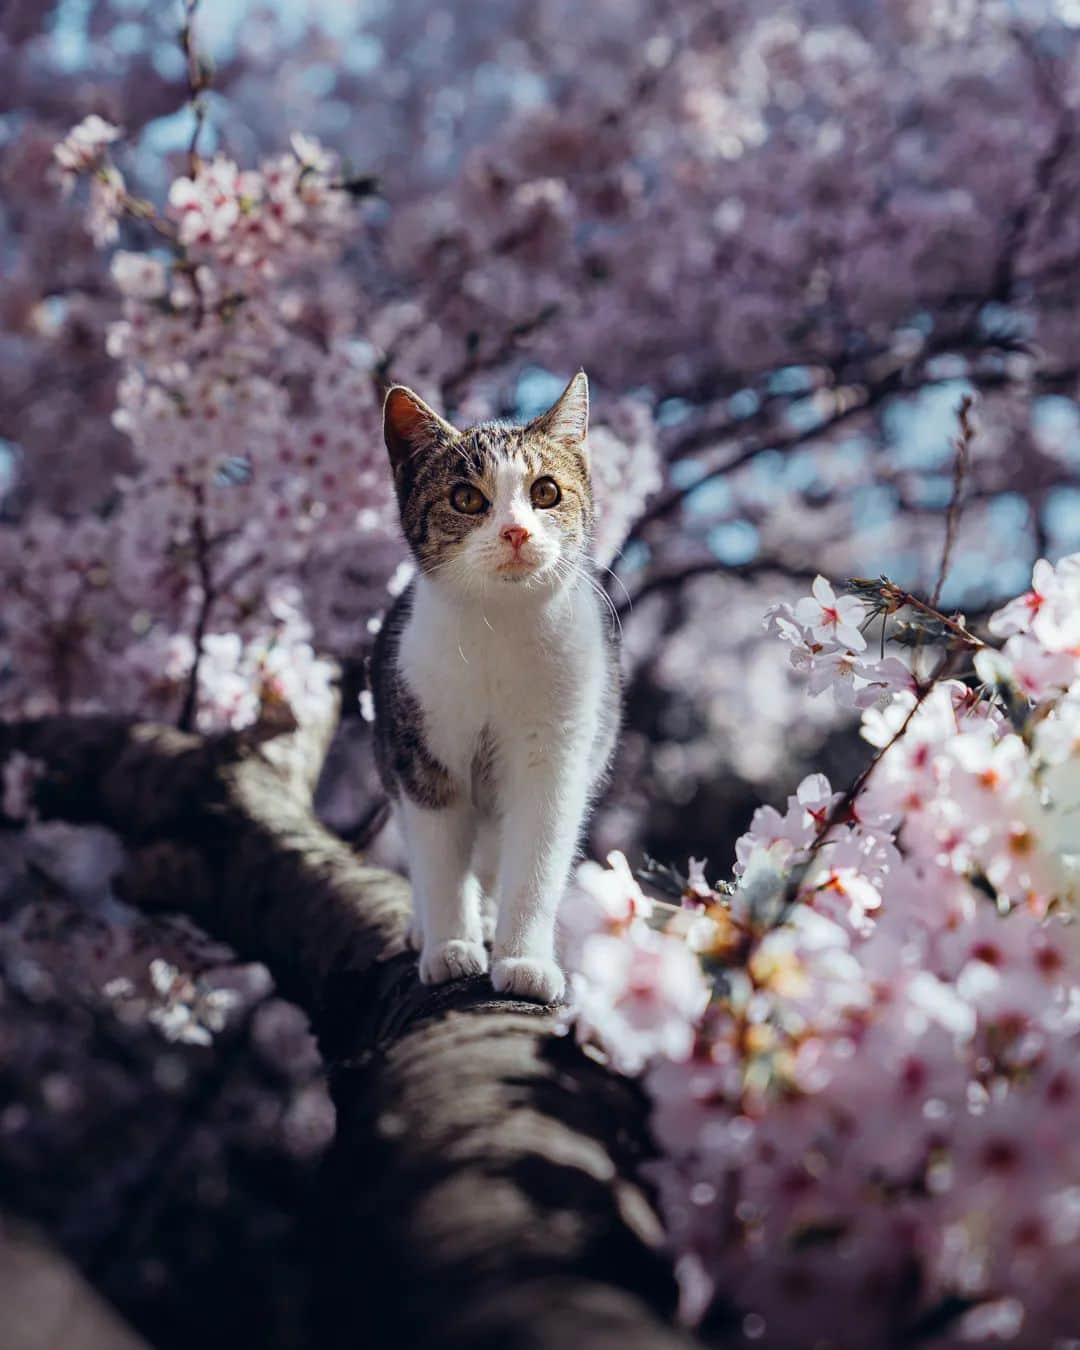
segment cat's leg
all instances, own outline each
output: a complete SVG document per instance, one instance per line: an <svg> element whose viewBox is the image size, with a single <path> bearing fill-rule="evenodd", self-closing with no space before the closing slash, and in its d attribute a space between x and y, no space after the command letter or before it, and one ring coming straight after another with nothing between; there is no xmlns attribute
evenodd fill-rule
<svg viewBox="0 0 1080 1350"><path fill-rule="evenodd" d="M422 983L439 984L449 980L486 972L488 964L480 923L479 890L469 866L475 831L475 813L470 804L457 803L438 809L427 809L407 800L402 805L414 898L414 912L423 927L419 971Z"/></svg>
<svg viewBox="0 0 1080 1350"><path fill-rule="evenodd" d="M423 924L418 912L418 902L414 889L412 898L413 912L405 936L405 943L408 949L419 956L423 942Z"/></svg>
<svg viewBox="0 0 1080 1350"><path fill-rule="evenodd" d="M422 890L414 883L411 887L411 914L405 937L406 946L412 951L419 954L422 948L424 931L423 901ZM404 803L396 800L393 807L394 819L401 837L406 859L412 859L414 852L409 833L409 822Z"/></svg>
<svg viewBox="0 0 1080 1350"><path fill-rule="evenodd" d="M532 746L507 764L498 888L499 906L493 954L492 981L497 991L546 1002L561 998L566 982L555 958L555 929L558 907L565 890L587 804L589 779L586 751L570 745L549 756Z"/></svg>
<svg viewBox="0 0 1080 1350"><path fill-rule="evenodd" d="M498 857L500 830L500 822L496 816L486 816L479 821L473 850L472 867L480 892L481 931L485 942L490 943L494 939L498 904L497 899Z"/></svg>

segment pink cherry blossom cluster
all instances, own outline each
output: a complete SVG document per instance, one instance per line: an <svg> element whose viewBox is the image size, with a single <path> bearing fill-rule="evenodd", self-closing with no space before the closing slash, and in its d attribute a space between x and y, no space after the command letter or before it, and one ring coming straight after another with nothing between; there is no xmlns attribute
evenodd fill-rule
<svg viewBox="0 0 1080 1350"><path fill-rule="evenodd" d="M1056 568L1041 559L1034 569L1031 589L1000 610L990 621L990 632L1007 640L1000 654L982 653L975 662L984 678L1014 684L1021 694L1036 703L1054 699L1075 684L1077 652L1080 647L1080 555L1064 559ZM1052 739L1060 733L1060 719L1052 720L1048 738ZM1065 745L1066 755L1073 747Z"/></svg>
<svg viewBox="0 0 1080 1350"><path fill-rule="evenodd" d="M930 652L868 661L864 634L875 622L903 622L895 587L882 579L875 604L865 582L841 597L820 577L811 597L766 618L812 674L836 651L850 655L858 675L835 662L832 678L863 704L862 732L875 754L851 790L839 795L820 773L806 777L781 811L762 805L737 846L732 882L710 885L699 862L676 885L678 905L646 897L622 855L581 866L565 940L572 965L576 1031L623 1071L644 1074L660 1156L651 1166L674 1250L686 1318L726 1331L735 1343L868 1345L899 1337L951 1346L990 1338L1033 1349L1066 1343L1075 1330L1075 1284L1080 1272L1080 1140L1073 1123L1080 1094L1080 943L1072 920L1080 906L1080 854L1075 823L1080 806L1080 643L1072 625L1080 608L1080 556L1037 565L1031 591L992 616L988 630L1006 641L999 651L972 634L959 616L942 615L927 642L941 661L928 675L917 674ZM1034 690L1030 671L1047 671Z"/></svg>
<svg viewBox="0 0 1080 1350"><path fill-rule="evenodd" d="M791 664L806 675L808 691L814 694L830 689L839 705L868 708L889 691L911 687L911 672L898 658L891 656L875 660L866 654L867 642L862 630L867 617L864 606L853 596L837 596L828 580L820 576L813 582L812 595L801 599L794 608L785 604L773 605L766 615L767 627L792 645Z"/></svg>
<svg viewBox="0 0 1080 1350"><path fill-rule="evenodd" d="M305 569L316 557L358 537L385 551L395 520L379 435L379 393L372 351L343 331L310 331L301 287L312 271L340 253L356 224L333 157L310 138L295 136L292 153L266 161L258 171L243 171L223 156L195 163L170 189L168 218L124 194L120 211L154 223L170 249L114 253L111 273L123 300L123 315L108 331L108 352L121 366L114 423L132 442L137 471L119 476L105 512L67 521L38 510L0 536L0 570L14 597L3 634L12 675L3 688L7 710L25 713L113 706L181 720L202 730L243 727L286 706L292 717L330 715L332 666L314 651L303 591ZM90 117L58 145L55 156L67 181L84 172L100 183L117 129Z"/></svg>
<svg viewBox="0 0 1080 1350"><path fill-rule="evenodd" d="M192 176L176 178L169 191L169 216L176 222L178 238L192 260L204 259L214 262L218 276L237 281L250 293L256 278L274 278L298 262L331 261L337 257L339 240L354 226L347 193L343 189L337 157L313 138L293 133L290 153L265 160L258 170L241 170L235 162L221 153L211 161L199 161Z"/></svg>
<svg viewBox="0 0 1080 1350"><path fill-rule="evenodd" d="M230 1013L242 1000L235 990L213 986L204 979L193 979L159 956L151 961L149 967L150 983L157 1001L148 1011L147 1020L159 1029L167 1040L206 1046L212 1044L214 1036L224 1030ZM108 982L102 989L109 1000L125 1002L136 997L136 986L127 977L118 977Z"/></svg>
<svg viewBox="0 0 1080 1350"><path fill-rule="evenodd" d="M91 114L81 121L55 146L53 154L65 190L69 192L73 189L80 175L101 165L108 147L122 135L121 129L95 114Z"/></svg>
<svg viewBox="0 0 1080 1350"><path fill-rule="evenodd" d="M97 246L105 246L117 238L120 220L126 205L126 184L120 171L108 158L108 146L122 136L121 129L93 113L77 124L53 150L58 179L65 194L72 192L80 176L88 175L89 183L86 221L88 230Z"/></svg>
<svg viewBox="0 0 1080 1350"><path fill-rule="evenodd" d="M611 402L605 410L605 421L591 430L589 437L590 465L597 510L597 520L593 546L596 560L605 567L612 562L649 498L661 487L662 479L655 424L648 406L639 399L623 398Z"/></svg>

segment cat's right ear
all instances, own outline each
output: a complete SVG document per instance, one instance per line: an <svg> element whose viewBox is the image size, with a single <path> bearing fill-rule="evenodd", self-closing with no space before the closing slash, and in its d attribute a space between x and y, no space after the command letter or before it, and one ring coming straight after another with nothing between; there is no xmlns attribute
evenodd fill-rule
<svg viewBox="0 0 1080 1350"><path fill-rule="evenodd" d="M405 386L392 386L386 396L383 415L384 439L395 474L412 458L438 444L445 444L458 435L456 429L437 414L417 395Z"/></svg>

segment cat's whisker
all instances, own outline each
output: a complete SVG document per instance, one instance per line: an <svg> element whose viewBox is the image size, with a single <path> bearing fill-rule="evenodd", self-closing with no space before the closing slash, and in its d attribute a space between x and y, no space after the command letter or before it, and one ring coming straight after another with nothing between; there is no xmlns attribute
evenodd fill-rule
<svg viewBox="0 0 1080 1350"><path fill-rule="evenodd" d="M633 604L631 595L623 581L609 565L597 564L600 570L608 574L618 585L621 589L627 603L628 609L632 610Z"/></svg>
<svg viewBox="0 0 1080 1350"><path fill-rule="evenodd" d="M620 616L614 603L602 585L584 569L579 567L578 575L601 600L614 623L620 639L621 640L623 630Z"/></svg>

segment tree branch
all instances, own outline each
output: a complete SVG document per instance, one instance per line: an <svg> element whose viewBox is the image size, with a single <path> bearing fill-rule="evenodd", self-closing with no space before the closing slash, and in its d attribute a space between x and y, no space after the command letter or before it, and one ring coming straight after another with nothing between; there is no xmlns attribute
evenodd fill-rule
<svg viewBox="0 0 1080 1350"><path fill-rule="evenodd" d="M823 440L842 425L873 410L890 397L953 381L954 376L923 377L912 382L909 371L899 369L891 372L867 390L862 401L846 407L821 423L786 434L767 430L751 438L737 450L733 457L709 469L693 482L671 490L655 499L637 520L628 537L628 542L642 538L648 526L672 513L705 484L733 473L764 453L772 451L787 453L815 440ZM964 377L981 389L1000 387L1008 383L1007 378L998 372L972 372ZM687 433L694 450L701 448L697 442L701 432L696 429ZM669 452L670 460L684 457L683 448L677 444Z"/></svg>
<svg viewBox="0 0 1080 1350"><path fill-rule="evenodd" d="M266 961L283 992L308 1009L330 1070L339 1131L329 1167L323 1234L326 1324L320 1344L354 1343L359 1316L366 1345L416 1349L469 1347L685 1347L692 1342L670 1326L675 1289L667 1261L659 1254L660 1226L637 1171L648 1151L645 1102L637 1086L598 1065L558 1029L557 1015L534 1005L498 999L486 979L423 988L402 942L408 895L403 879L362 862L315 820L310 799L330 731L320 728L258 742L239 734L211 741L170 728L106 718L57 718L0 727L0 762L17 749L46 764L35 802L42 814L97 821L118 830L133 849L123 892L143 904L182 909L249 957Z"/></svg>
<svg viewBox="0 0 1080 1350"><path fill-rule="evenodd" d="M768 557L743 564L731 565L714 556L697 559L678 568L647 577L637 590L625 594L621 601L616 602L616 612L621 619L636 605L652 594L677 590L689 582L705 575L723 575L730 579L746 580L762 575L778 576L808 584L813 581L816 574L812 569L801 569L789 566L778 559Z"/></svg>

